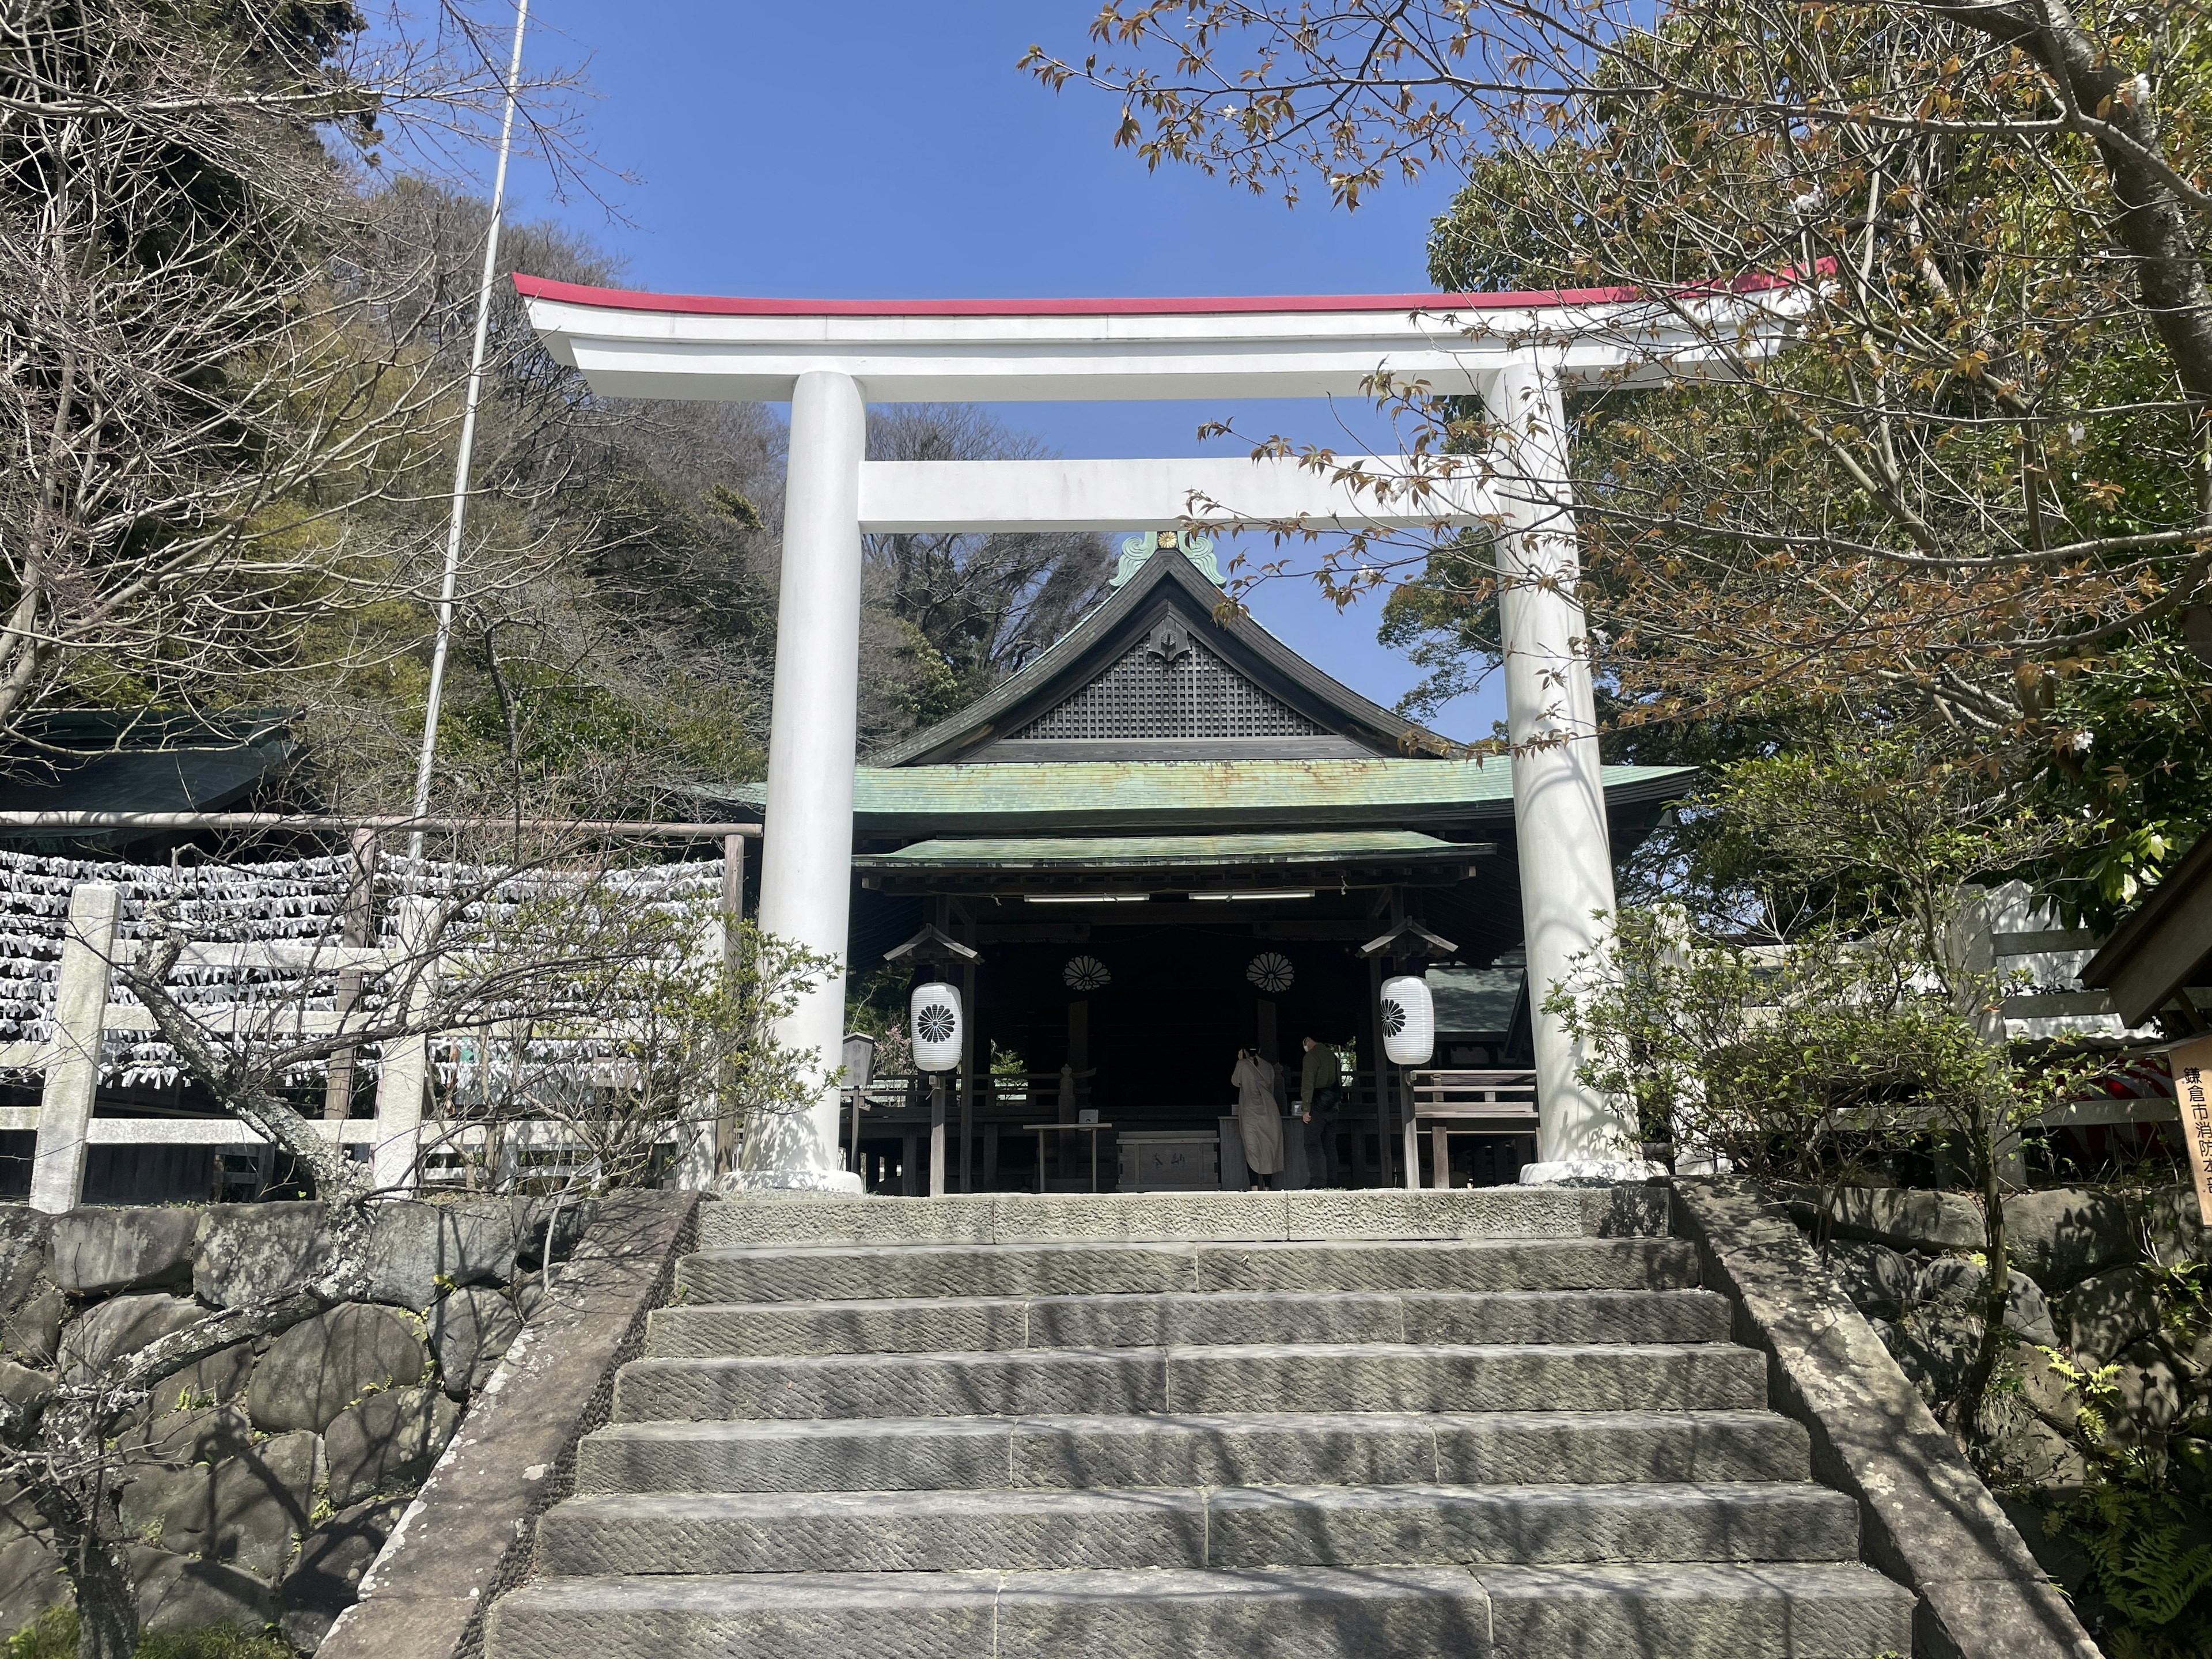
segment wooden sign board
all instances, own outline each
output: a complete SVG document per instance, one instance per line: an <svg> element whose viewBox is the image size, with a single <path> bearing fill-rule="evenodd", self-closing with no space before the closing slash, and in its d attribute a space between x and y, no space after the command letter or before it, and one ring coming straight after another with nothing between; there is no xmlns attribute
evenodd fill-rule
<svg viewBox="0 0 2212 1659"><path fill-rule="evenodd" d="M2191 1165L2203 1225L2212 1228L2212 1037L2202 1037L2172 1047L2168 1052L2179 1103L2181 1133Z"/></svg>

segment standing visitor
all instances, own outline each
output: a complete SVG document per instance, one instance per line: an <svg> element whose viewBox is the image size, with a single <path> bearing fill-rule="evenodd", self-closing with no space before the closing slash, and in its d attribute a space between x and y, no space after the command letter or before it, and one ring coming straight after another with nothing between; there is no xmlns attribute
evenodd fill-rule
<svg viewBox="0 0 2212 1659"><path fill-rule="evenodd" d="M1272 1189L1275 1176L1282 1170L1284 1158L1283 1132L1278 1105L1279 1084L1276 1066L1252 1048L1240 1048L1231 1081L1238 1091L1235 1109L1246 1166L1252 1177L1251 1190Z"/></svg>
<svg viewBox="0 0 2212 1659"><path fill-rule="evenodd" d="M1336 1187L1342 1184L1336 1138L1342 1073L1334 1051L1310 1035L1304 1037L1300 1091L1309 1183L1316 1187Z"/></svg>

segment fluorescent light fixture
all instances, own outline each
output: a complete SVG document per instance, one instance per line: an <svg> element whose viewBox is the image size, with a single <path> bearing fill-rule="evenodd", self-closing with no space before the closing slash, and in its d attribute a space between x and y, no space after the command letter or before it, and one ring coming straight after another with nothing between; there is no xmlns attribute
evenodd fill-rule
<svg viewBox="0 0 2212 1659"><path fill-rule="evenodd" d="M1087 904L1149 902L1151 894L1107 894L1040 895L1024 895L1025 902L1035 904Z"/></svg>
<svg viewBox="0 0 2212 1659"><path fill-rule="evenodd" d="M1194 902L1249 902L1278 900L1301 900L1314 897L1314 890L1280 890L1269 891L1238 892L1190 893L1188 897Z"/></svg>

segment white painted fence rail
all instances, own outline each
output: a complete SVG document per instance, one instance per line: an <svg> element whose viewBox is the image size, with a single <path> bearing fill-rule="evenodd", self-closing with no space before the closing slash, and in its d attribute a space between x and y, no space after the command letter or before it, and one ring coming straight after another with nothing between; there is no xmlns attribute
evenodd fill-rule
<svg viewBox="0 0 2212 1659"><path fill-rule="evenodd" d="M0 1130L35 1133L30 1206L53 1214L81 1203L88 1149L94 1146L251 1147L268 1139L254 1125L236 1117L102 1117L95 1115L103 1039L108 1032L152 1033L159 1029L149 1009L112 1000L115 967L137 959L144 945L117 938L121 895L115 885L86 881L71 890L49 1037L46 1041L0 1045L0 1067L40 1070L44 1081L38 1107L0 1108ZM378 1189L403 1194L424 1183L426 1155L481 1150L492 1130L482 1121L426 1119L422 1112L436 1036L425 1028L380 1041L374 1116L366 1118L307 1118L316 1130L341 1146L364 1148ZM396 948L293 941L186 945L179 965L192 969L378 972L421 962L424 967L410 982L403 1024L422 1022L434 1001L438 968L464 953L441 951L433 938L438 907L426 899L401 900ZM195 1021L210 1036L258 1035L271 1040L375 1030L391 1011L307 1009L276 1002L191 1007ZM525 1120L500 1126L511 1147L536 1158L538 1173L573 1172L579 1137L564 1123ZM704 1186L714 1176L713 1125L672 1121L655 1127L656 1141L672 1141L676 1178L684 1186ZM566 1036L621 1037L617 1025L602 1021Z"/></svg>

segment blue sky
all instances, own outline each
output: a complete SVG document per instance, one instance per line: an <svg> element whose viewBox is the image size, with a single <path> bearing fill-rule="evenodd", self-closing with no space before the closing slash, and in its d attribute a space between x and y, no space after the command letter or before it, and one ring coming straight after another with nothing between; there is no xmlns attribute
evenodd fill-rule
<svg viewBox="0 0 2212 1659"><path fill-rule="evenodd" d="M554 200L542 168L517 164L514 211L569 222L625 260L628 282L657 290L824 297L996 297L1418 291L1425 288L1425 229L1448 195L1445 183L1384 191L1350 216L1314 199L1293 210L1188 168L1150 173L1133 154L1111 148L1117 103L1075 87L1055 95L1013 67L1033 40L1065 57L1084 52L1091 0L850 0L836 7L750 0L533 0L528 62L583 66L593 95L582 105L584 135L608 203ZM1001 404L994 412L1066 454L1106 457L1236 453L1194 436L1207 419L1338 447L1376 425L1369 410L1311 403ZM1353 687L1389 705L1419 678L1410 663L1376 642L1376 599L1341 612L1304 580L1267 583L1249 597L1261 623ZM1503 710L1500 695L1465 698L1436 722L1453 736L1482 736Z"/></svg>

